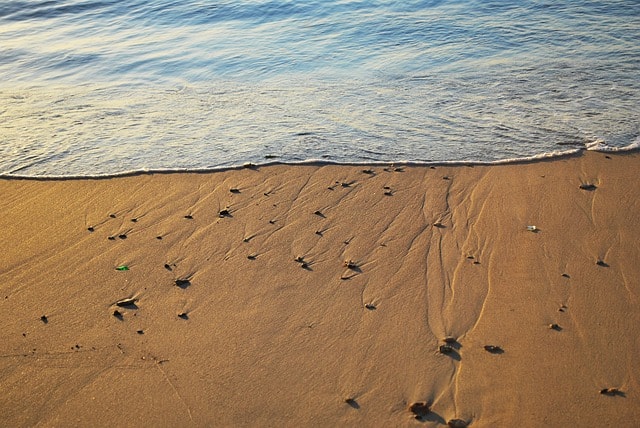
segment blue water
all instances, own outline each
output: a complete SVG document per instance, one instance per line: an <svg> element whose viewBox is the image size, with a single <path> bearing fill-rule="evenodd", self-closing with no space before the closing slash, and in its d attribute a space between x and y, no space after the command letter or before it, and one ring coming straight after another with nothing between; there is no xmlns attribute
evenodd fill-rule
<svg viewBox="0 0 640 428"><path fill-rule="evenodd" d="M596 141L617 149L639 143L640 125L640 7L638 1L545 1L541 0L465 1L406 1L134 0L4 0L0 6L0 175L101 175L134 170L212 168L274 159L289 162L317 159L339 162L373 162L492 161L535 156L579 148Z"/></svg>

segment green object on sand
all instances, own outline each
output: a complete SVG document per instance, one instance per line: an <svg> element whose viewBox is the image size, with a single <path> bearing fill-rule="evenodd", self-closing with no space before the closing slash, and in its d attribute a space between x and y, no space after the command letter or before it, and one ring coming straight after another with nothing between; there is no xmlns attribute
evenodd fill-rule
<svg viewBox="0 0 640 428"><path fill-rule="evenodd" d="M121 271L128 271L129 269L129 267L125 265L123 265L116 267L116 270Z"/></svg>

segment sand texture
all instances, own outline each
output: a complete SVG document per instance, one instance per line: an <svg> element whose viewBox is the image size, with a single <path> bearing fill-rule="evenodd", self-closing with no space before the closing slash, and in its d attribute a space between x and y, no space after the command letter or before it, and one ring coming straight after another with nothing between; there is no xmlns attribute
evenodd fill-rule
<svg viewBox="0 0 640 428"><path fill-rule="evenodd" d="M640 153L610 154L586 152L567 158L511 165L422 167L307 165L278 165L204 173L142 174L120 178L53 180L1 179L0 204L0 426L445 426L502 427L633 426L640 422Z"/></svg>

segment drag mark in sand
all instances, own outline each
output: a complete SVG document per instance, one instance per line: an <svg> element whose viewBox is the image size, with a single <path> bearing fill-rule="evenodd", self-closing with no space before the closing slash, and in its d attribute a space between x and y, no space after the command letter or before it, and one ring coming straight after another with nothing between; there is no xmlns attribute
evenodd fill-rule
<svg viewBox="0 0 640 428"><path fill-rule="evenodd" d="M172 389L186 410L190 420L193 422L192 414L191 409L178 390L165 371L162 367L162 363L163 365L167 360L159 360L154 357L153 362L154 366L158 369Z"/></svg>

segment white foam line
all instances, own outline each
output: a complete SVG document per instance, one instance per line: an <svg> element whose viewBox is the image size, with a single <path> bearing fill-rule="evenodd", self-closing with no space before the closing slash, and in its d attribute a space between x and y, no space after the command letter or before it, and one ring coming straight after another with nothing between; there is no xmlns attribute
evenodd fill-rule
<svg viewBox="0 0 640 428"><path fill-rule="evenodd" d="M576 155L584 151L613 152L630 152L640 149L640 136L633 143L623 147L612 147L601 141L596 141L586 144L584 148L579 148L560 151L547 152L527 157L511 158L488 161L466 161L462 160L440 161L409 161L405 160L393 161L382 161L342 162L323 159L311 159L293 162L279 161L271 161L260 163L246 163L239 165L199 168L138 169L109 174L83 175L35 175L13 174L0 174L0 179L54 180L66 180L93 179L97 180L141 175L160 174L187 173L199 174L251 168L256 168L275 165L326 165L365 166L443 166L471 166L517 164L548 160Z"/></svg>

